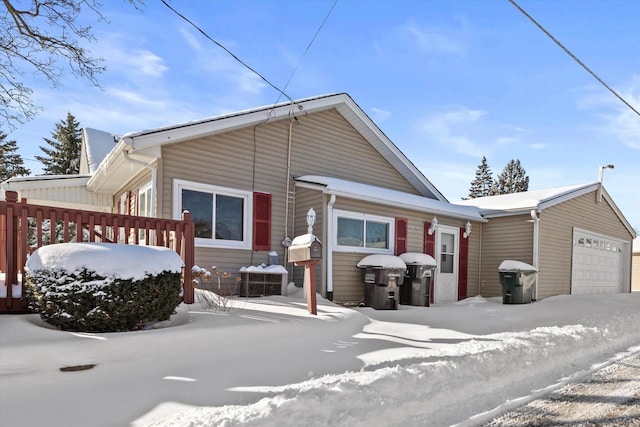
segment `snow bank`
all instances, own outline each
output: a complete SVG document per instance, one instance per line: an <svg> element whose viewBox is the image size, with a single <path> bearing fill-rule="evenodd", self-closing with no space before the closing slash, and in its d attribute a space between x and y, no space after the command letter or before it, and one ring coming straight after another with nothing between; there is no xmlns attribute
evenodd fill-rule
<svg viewBox="0 0 640 427"><path fill-rule="evenodd" d="M26 271L49 270L62 270L70 272L77 272L85 268L94 271L99 275L108 278L142 280L148 275L156 275L166 271L180 273L184 265L182 260L176 252L164 247L129 245L109 243L59 243L38 248L28 259L26 265Z"/></svg>

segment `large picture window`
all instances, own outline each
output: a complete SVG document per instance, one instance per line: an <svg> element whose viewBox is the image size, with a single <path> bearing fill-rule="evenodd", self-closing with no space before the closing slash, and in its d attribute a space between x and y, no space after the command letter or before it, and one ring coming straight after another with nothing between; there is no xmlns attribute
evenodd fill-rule
<svg viewBox="0 0 640 427"><path fill-rule="evenodd" d="M205 246L250 249L250 231L251 193L243 191L208 185L176 180L174 184L174 216L179 219L183 210L188 210L195 225L196 245Z"/></svg>
<svg viewBox="0 0 640 427"><path fill-rule="evenodd" d="M390 218L345 211L334 210L334 221L336 233L336 250L348 252L380 253L393 254L394 218Z"/></svg>

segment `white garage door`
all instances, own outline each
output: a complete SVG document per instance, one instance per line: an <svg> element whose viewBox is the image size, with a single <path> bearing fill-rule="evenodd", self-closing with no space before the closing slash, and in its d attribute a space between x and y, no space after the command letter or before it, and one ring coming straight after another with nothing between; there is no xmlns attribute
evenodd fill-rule
<svg viewBox="0 0 640 427"><path fill-rule="evenodd" d="M622 292L624 278L624 242L616 239L574 228L572 278L571 294L596 294Z"/></svg>

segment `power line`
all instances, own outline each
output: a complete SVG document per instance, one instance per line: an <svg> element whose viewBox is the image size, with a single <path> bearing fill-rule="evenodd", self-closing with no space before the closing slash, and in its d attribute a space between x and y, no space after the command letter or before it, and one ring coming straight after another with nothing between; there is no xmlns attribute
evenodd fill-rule
<svg viewBox="0 0 640 427"><path fill-rule="evenodd" d="M302 60L310 49L310 48L320 32L331 14L336 5L338 0L334 0L334 1L331 7L311 40L307 46L304 52L301 57ZM282 91L286 90L293 77L297 71L300 64L301 60L296 64L296 65L285 85ZM281 96L278 96L278 98L274 104L277 104Z"/></svg>
<svg viewBox="0 0 640 427"><path fill-rule="evenodd" d="M605 82L598 76L568 49L540 24L530 15L515 2L515 0L507 0L512 4L550 38L572 58L580 65L600 83L635 113L640 117L640 112L637 110Z"/></svg>
<svg viewBox="0 0 640 427"><path fill-rule="evenodd" d="M270 86L286 97L289 101L293 101L285 92L277 87L268 80L258 72L244 62L228 49L210 36L202 29L194 23L189 19L177 11L172 7L164 0L160 0L163 4L177 15L195 28L209 40L224 50L230 55L238 62L258 76L265 82Z"/></svg>

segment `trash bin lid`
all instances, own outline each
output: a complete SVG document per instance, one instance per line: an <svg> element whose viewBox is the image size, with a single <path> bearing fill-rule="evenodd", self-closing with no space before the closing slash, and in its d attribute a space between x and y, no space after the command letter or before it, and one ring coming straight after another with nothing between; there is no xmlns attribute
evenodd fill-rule
<svg viewBox="0 0 640 427"><path fill-rule="evenodd" d="M399 257L408 265L414 265L429 266L436 267L437 263L433 257L427 254L416 252L407 252L399 255Z"/></svg>
<svg viewBox="0 0 640 427"><path fill-rule="evenodd" d="M396 256L390 255L377 254L366 256L356 264L360 268L373 267L389 269L395 269L406 270L406 265L404 261L400 258Z"/></svg>
<svg viewBox="0 0 640 427"><path fill-rule="evenodd" d="M537 268L529 264L520 261L512 260L504 260L499 267L499 272L516 272L520 271L527 272L537 272L538 270Z"/></svg>

